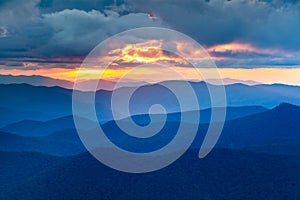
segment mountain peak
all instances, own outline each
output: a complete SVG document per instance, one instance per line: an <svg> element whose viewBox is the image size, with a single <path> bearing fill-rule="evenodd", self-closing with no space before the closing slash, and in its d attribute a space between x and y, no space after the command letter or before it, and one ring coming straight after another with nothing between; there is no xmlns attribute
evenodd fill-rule
<svg viewBox="0 0 300 200"><path fill-rule="evenodd" d="M286 102L280 104L276 107L283 108L298 108L300 107L289 103L284 103Z"/></svg>
<svg viewBox="0 0 300 200"><path fill-rule="evenodd" d="M300 109L300 107L292 104L286 103L282 103L280 104L273 109L274 110L279 110L281 111L286 110L284 111L296 110Z"/></svg>

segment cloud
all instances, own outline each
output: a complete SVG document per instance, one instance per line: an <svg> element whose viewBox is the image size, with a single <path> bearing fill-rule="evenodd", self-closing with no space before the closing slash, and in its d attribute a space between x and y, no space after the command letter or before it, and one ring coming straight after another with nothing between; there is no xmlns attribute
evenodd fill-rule
<svg viewBox="0 0 300 200"><path fill-rule="evenodd" d="M216 45L207 49L211 56L213 56L220 67L243 67L248 68L259 67L272 66L270 65L277 66L281 66L283 65L292 67L296 65L299 65L300 61L300 51L283 50L274 48L257 48L250 44L244 43L230 43L226 44Z"/></svg>
<svg viewBox="0 0 300 200"><path fill-rule="evenodd" d="M17 57L46 58L72 56L85 56L100 42L112 35L132 28L147 26L160 26L160 20L156 20L149 18L147 14L143 13L131 13L123 15L111 10L102 11L94 10L87 11L75 9L65 9L60 11L49 13L41 13L39 6L39 1L33 0L25 1L15 0L8 2L2 3L0 9L0 17L1 37L5 33L5 37L0 38L0 57L5 58ZM5 26L5 32L3 31Z"/></svg>
<svg viewBox="0 0 300 200"><path fill-rule="evenodd" d="M108 10L114 8L114 10L118 10L120 14L121 13L126 13L124 9L124 0L75 0L77 1L71 0L41 0L38 4L39 9L44 13L51 13L65 10L66 9L73 9L82 10L87 12L92 10L96 10L103 11Z"/></svg>
<svg viewBox="0 0 300 200"><path fill-rule="evenodd" d="M156 20L149 19L148 15L141 13L136 13L121 16L117 13L113 11L107 11L104 13L94 10L87 12L80 10L62 10L64 11L44 15L43 21L52 28L53 32L54 32L51 38L48 42L47 48L53 49L55 52L50 52L52 55L56 53L59 55L66 53L66 50L73 49L69 53L72 55L85 55L96 45L108 37L123 31L133 28L147 26L158 26L160 22Z"/></svg>
<svg viewBox="0 0 300 200"><path fill-rule="evenodd" d="M8 37L7 36L8 32L5 26L1 26L0 29L0 38Z"/></svg>
<svg viewBox="0 0 300 200"><path fill-rule="evenodd" d="M202 44L208 46L233 42L239 42L250 43L258 47L273 47L287 49L300 49L300 26L299 22L300 16L300 3L297 1L277 1L273 2L267 1L260 1L232 0L230 1L216 0L207 1L195 0L184 1L180 0L151 0L147 1L129 0L125 0L132 12L138 12L151 13L162 19L164 23L177 30L184 32L195 39Z"/></svg>
<svg viewBox="0 0 300 200"><path fill-rule="evenodd" d="M237 65L242 66L267 65L267 64L292 65L300 64L300 26L299 22L300 16L300 2L292 0L263 1L255 0L233 0L229 1L217 0L191 0L187 1L179 0L150 0L146 1L134 0L91 0L81 1L67 0L63 1L59 0L5 0L0 2L0 60L12 62L31 60L42 63L60 62L68 64L68 59L78 63L100 42L112 35L133 28L151 26L169 27L187 34L209 49L220 44L250 44L256 51L239 51L231 50L222 52L218 51L210 51L211 55L216 58L218 64L225 66ZM266 52L270 49L280 50L277 52Z"/></svg>

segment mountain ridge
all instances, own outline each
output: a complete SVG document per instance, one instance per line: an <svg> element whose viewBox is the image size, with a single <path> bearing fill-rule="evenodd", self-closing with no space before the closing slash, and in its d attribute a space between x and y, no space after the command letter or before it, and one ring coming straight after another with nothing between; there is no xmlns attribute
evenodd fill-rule
<svg viewBox="0 0 300 200"><path fill-rule="evenodd" d="M75 128L75 124L74 124L72 115L67 115L69 116L65 116L49 120L44 121L30 120L24 120L13 123L0 128L1 131L12 133L23 136L42 136L50 134L50 133L58 131L62 129L71 128ZM247 106L243 107L231 107L227 108L227 120L232 119L238 118L243 116L266 111L267 109L261 106ZM189 112L200 112L200 118L200 123L208 123L210 121L210 117L211 109L206 109L198 111L186 111ZM128 118L120 119L123 120L127 120L130 118L141 124L147 123L150 119L148 114L134 115ZM171 121L180 119L180 113L167 113ZM92 125L94 124L85 119L88 125ZM104 121L100 124L104 124L112 120L111 118L109 121ZM48 129L52 127L55 129ZM199 123L199 122L192 122L195 123ZM187 123L190 121L186 121ZM101 120L101 118L98 119Z"/></svg>
<svg viewBox="0 0 300 200"><path fill-rule="evenodd" d="M300 128L299 123L300 111L300 107L284 103L270 110L245 116L235 119L226 121L217 145L218 148L244 149L254 152L258 152L274 154L300 155ZM142 143L138 140L129 137L120 130L114 121L110 121L105 123L101 126L104 131L112 142L121 147L127 148L131 151L149 151L160 147L169 141L173 138L172 134L176 132L179 125L179 121L175 121L169 120L160 134ZM67 147L65 150L55 151L45 145L45 149L37 146L39 152L40 151L49 153L54 152L54 155L69 155L74 153L78 153L78 147L81 152L85 150L74 127L68 127L62 126L63 130L58 129L50 131L48 135L43 134L24 137L20 137L23 142L23 150L28 149L34 150L34 146L39 142L42 144L47 144L53 147L57 146L69 146L70 151L68 154ZM209 124L201 123L197 135L191 147L198 149L201 145L208 126ZM1 134L2 150L4 150L5 145L12 149L18 145L18 151L22 150L22 145L18 142L18 138L10 140L5 140L5 134ZM72 119L70 115L66 119ZM144 119L140 120L144 123ZM9 131L1 130L9 133ZM292 116L292 119L287 118ZM133 119L138 123L138 120ZM186 123L193 123L191 122L183 122Z"/></svg>
<svg viewBox="0 0 300 200"><path fill-rule="evenodd" d="M0 183L4 182L3 189L0 195L8 199L39 199L42 197L50 200L59 198L70 199L114 199L147 199L151 193L151 198L160 199L214 199L218 200L247 199L271 199L278 200L298 198L299 194L300 177L296 174L299 170L299 157L284 156L275 156L224 149L215 149L208 156L203 159L199 159L197 155L197 151L189 151L176 161L169 166L161 170L155 172L143 174L133 174L123 173L109 168L100 163L87 153L65 158L50 157L45 160L50 160L46 166L40 154L30 154L26 153L16 154L21 159L12 161L11 160L14 154L10 154L10 160L6 162L4 167L9 165L11 170L2 180L0 176ZM18 165L26 160L26 162L23 170L29 170L25 175L20 174L21 170ZM13 170L16 178L10 180L9 184L6 183L5 177L11 177ZM41 171L39 162L42 162L42 166L45 166L45 170ZM2 160L6 153L0 153ZM21 181L13 181L16 179Z"/></svg>

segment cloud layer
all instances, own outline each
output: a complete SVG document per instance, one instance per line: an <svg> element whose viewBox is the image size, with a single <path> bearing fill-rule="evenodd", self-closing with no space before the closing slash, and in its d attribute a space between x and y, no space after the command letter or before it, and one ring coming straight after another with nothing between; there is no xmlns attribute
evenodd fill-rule
<svg viewBox="0 0 300 200"><path fill-rule="evenodd" d="M66 9L49 13L42 13L38 5L39 1L34 0L26 1L21 1L15 0L1 5L0 10L0 28L1 41L0 49L2 58L13 57L53 57L76 56L85 56L93 47L106 38L114 34L133 28L145 26L160 26L160 20L154 20L149 18L147 14L143 13L131 13L124 15L112 10L101 11L97 10L86 11L77 9Z"/></svg>
<svg viewBox="0 0 300 200"><path fill-rule="evenodd" d="M218 58L217 63L222 66L232 66L247 67L263 65L278 66L295 66L300 64L300 3L296 1L283 1L233 0L229 1L215 0L208 1L200 0L191 0L187 1L177 0L151 0L147 1L133 0L109 0L105 1L97 0L78 1L42 0L30 0L26 1L18 0L0 1L0 65L9 68L20 67L19 62L43 62L50 61L55 68L54 62L69 62L75 57L78 62L92 49L100 42L106 38L122 31L138 27L153 26L168 27L182 32L190 36L209 49L220 44L250 44L253 49L246 49L239 51L230 49L223 51L210 51L211 55Z"/></svg>
<svg viewBox="0 0 300 200"><path fill-rule="evenodd" d="M300 50L300 4L297 2L286 2L275 1L278 3L269 3L265 1L257 1L235 0L229 1L213 0L208 2L199 0L191 0L187 1L175 0L159 0L145 1L127 0L132 11L139 12L146 12L151 13L161 18L168 25L193 37L201 43L209 46L224 43L229 43L235 41L250 43L260 47L272 47L292 49Z"/></svg>

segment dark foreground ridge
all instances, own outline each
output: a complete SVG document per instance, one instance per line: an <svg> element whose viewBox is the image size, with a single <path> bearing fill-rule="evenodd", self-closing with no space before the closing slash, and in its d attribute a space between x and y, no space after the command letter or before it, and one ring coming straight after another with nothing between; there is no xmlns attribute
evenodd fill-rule
<svg viewBox="0 0 300 200"><path fill-rule="evenodd" d="M0 197L4 199L22 199L26 200L43 199L212 199L216 200L255 199L270 199L277 200L300 199L300 164L300 158L291 156L274 156L262 154L249 153L237 150L215 149L209 156L200 160L197 156L198 151L190 151L174 163L166 168L155 172L143 174L130 174L117 171L104 166L87 153L72 157L56 157L34 153L0 153L0 159L6 161L0 165L1 173L0 179L1 187Z"/></svg>

